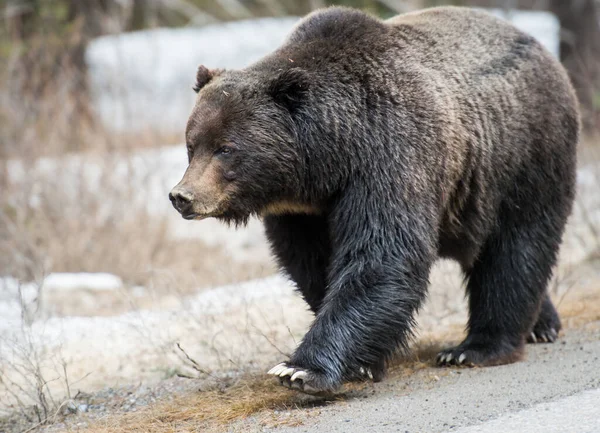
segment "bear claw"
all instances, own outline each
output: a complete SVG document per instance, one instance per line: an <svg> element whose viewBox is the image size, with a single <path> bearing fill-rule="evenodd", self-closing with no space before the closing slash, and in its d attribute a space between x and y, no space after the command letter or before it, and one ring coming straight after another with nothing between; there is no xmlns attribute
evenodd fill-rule
<svg viewBox="0 0 600 433"><path fill-rule="evenodd" d="M302 371L297 371L292 375L290 380L293 382L297 379L302 380L306 378L308 374L307 372L300 370Z"/></svg>
<svg viewBox="0 0 600 433"><path fill-rule="evenodd" d="M538 330L536 331L532 331L527 338L527 343L551 343L555 342L558 337L558 331L554 328L550 328L543 331Z"/></svg>
<svg viewBox="0 0 600 433"><path fill-rule="evenodd" d="M280 384L290 389L294 389L312 395L323 395L328 394L327 390L323 390L313 386L309 383L313 377L313 374L309 371L298 368L290 367L285 363L280 363L268 371L268 374L273 375L278 377Z"/></svg>
<svg viewBox="0 0 600 433"><path fill-rule="evenodd" d="M295 372L296 374L296 370L293 368L286 368L286 369L282 371L279 375L281 377L290 376L294 375Z"/></svg>
<svg viewBox="0 0 600 433"><path fill-rule="evenodd" d="M268 371L268 374L273 375L278 375L287 367L285 363L280 363Z"/></svg>
<svg viewBox="0 0 600 433"><path fill-rule="evenodd" d="M462 365L469 366L473 364L467 360L467 356L464 352L457 356L455 356L452 352L444 351L437 355L436 364L440 366L446 366L453 365L462 366Z"/></svg>

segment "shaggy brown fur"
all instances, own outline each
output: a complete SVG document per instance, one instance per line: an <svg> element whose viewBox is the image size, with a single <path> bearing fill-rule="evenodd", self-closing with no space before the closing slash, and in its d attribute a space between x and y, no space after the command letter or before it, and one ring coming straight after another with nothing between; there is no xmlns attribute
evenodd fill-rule
<svg viewBox="0 0 600 433"><path fill-rule="evenodd" d="M290 361L273 369L284 385L310 392L330 391L370 370L375 379L381 378L384 360L399 348L407 348L416 312L425 298L429 271L437 257L457 259L465 271L470 308L467 340L439 355L440 364L462 363L488 365L514 361L522 354L525 337L555 340L561 322L545 292L574 196L579 119L576 99L564 69L537 41L505 22L474 10L446 7L411 13L384 22L353 9L333 8L315 12L300 22L280 49L241 71L198 71L198 100L189 121L187 133L190 167L170 198L185 218L214 217L242 224L251 215L265 215L266 232L281 266L289 273L317 317Z"/></svg>

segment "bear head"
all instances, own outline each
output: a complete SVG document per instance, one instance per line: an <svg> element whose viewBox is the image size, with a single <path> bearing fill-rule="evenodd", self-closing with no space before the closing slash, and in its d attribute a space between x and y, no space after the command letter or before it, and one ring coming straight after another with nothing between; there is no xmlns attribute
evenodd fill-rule
<svg viewBox="0 0 600 433"><path fill-rule="evenodd" d="M304 159L301 155L296 115L308 103L310 86L309 73L303 69L291 67L266 71L246 70L234 71L212 70L200 65L198 70L194 90L198 93L196 102L186 128L186 141L189 165L181 181L174 187L169 196L174 206L185 219L201 219L212 217L237 224L244 224L251 215L261 215L275 209L282 209L297 206L297 198L302 176Z"/></svg>

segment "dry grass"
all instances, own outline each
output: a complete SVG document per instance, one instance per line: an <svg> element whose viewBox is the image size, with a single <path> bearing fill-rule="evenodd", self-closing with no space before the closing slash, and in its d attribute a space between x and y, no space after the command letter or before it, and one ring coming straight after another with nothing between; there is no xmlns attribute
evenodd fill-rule
<svg viewBox="0 0 600 433"><path fill-rule="evenodd" d="M557 307L562 320L565 330L574 329L585 328L589 326L597 326L600 321L600 285L597 281L595 285L587 288L587 290L575 296L569 297L568 292L565 296L562 303ZM600 261L596 263L600 266Z"/></svg>
<svg viewBox="0 0 600 433"><path fill-rule="evenodd" d="M325 404L326 400L290 392L275 383L272 378L247 376L238 380L231 386L218 385L213 389L197 393L193 393L177 396L170 401L161 403L139 412L99 421L83 431L104 433L137 432L149 432L220 431L228 424L236 420L245 418L265 410L289 410L316 406ZM344 399L341 395L336 399Z"/></svg>
<svg viewBox="0 0 600 433"><path fill-rule="evenodd" d="M302 422L294 416L284 419L270 420L267 411L291 411L316 407L353 398L360 394L363 390L372 388L368 383L354 383L345 385L345 392L330 398L313 397L290 391L280 386L270 377L261 374L245 376L229 387L221 388L178 396L167 402L163 402L136 413L127 414L95 422L82 432L116 433L129 432L138 432L165 433L189 431L225 431L232 422L256 415L264 415L264 423L275 422L280 425L296 425ZM390 378L396 378L405 376L427 367L427 363L410 361L396 364L390 370Z"/></svg>
<svg viewBox="0 0 600 433"><path fill-rule="evenodd" d="M369 382L358 382L346 384L342 393L327 398L310 396L290 391L278 385L272 377L268 377L262 373L246 373L235 379L211 379L211 385L197 392L188 392L175 396L134 413L129 413L96 420L83 430L73 428L68 431L108 433L136 432L165 433L199 431L213 432L228 431L231 424L255 415L261 422L265 427L300 425L306 417L313 415L303 410L359 398L374 388ZM387 381L396 381L428 368L432 367L434 356L442 348L438 342L428 341L417 344L413 353L407 358L398 358L389 363ZM286 412L288 416L277 416L282 412Z"/></svg>

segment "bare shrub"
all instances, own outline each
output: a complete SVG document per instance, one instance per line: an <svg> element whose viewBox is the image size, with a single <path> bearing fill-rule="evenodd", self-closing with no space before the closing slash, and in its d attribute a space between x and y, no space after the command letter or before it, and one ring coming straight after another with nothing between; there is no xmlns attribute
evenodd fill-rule
<svg viewBox="0 0 600 433"><path fill-rule="evenodd" d="M19 289L19 301L21 310L22 322L19 331L10 336L0 337L0 416L16 412L21 416L12 418L13 423L23 431L27 427L26 432L44 424L54 422L58 416L77 412L77 407L73 400L71 392L72 386L84 379L87 375L71 384L68 371L68 363L63 356L60 347L48 347L37 340L48 337L35 334L26 319L30 306ZM37 298L42 287L37 287Z"/></svg>

